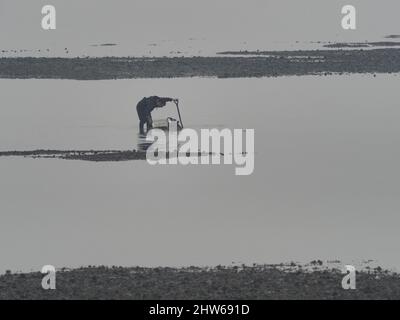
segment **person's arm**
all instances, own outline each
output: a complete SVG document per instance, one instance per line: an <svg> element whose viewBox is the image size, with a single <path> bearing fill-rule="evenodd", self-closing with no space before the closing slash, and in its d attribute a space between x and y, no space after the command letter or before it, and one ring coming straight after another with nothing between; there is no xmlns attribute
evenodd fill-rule
<svg viewBox="0 0 400 320"><path fill-rule="evenodd" d="M162 97L164 98L159 98L161 99L163 103L174 101L175 99L167 97Z"/></svg>
<svg viewBox="0 0 400 320"><path fill-rule="evenodd" d="M151 104L154 105L153 109L156 108L161 108L165 106L167 102L171 102L172 101L176 103L178 103L178 100L173 98L165 97L159 97L155 96L152 98L156 100Z"/></svg>

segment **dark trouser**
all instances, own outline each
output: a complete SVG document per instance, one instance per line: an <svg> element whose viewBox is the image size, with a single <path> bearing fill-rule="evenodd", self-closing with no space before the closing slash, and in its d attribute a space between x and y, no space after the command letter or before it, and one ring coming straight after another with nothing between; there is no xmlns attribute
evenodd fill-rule
<svg viewBox="0 0 400 320"><path fill-rule="evenodd" d="M140 121L139 125L140 129L140 134L144 134L144 126L146 123L147 127L147 131L151 130L153 122L152 119L151 115L150 114L145 117L140 117L140 114L139 117Z"/></svg>
<svg viewBox="0 0 400 320"><path fill-rule="evenodd" d="M140 121L139 125L140 129L140 134L144 134L144 126L146 123L147 127L147 131L149 131L152 127L153 122L152 120L151 113L152 109L147 106L143 101L139 102L136 108L137 109L138 117Z"/></svg>

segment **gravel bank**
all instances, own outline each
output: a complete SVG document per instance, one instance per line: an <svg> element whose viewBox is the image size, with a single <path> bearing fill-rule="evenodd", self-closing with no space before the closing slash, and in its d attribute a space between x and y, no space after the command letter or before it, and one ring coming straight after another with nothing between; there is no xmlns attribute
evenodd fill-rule
<svg viewBox="0 0 400 320"><path fill-rule="evenodd" d="M293 264L289 267L275 266L229 267L202 268L194 267L178 269L170 268L153 268L91 267L72 270L58 271L56 278L57 290L46 291L41 288L41 282L43 275L39 273L19 274L13 274L9 273L0 277L0 299L156 299L333 299L400 299L400 276L378 268L357 273L357 290L345 290L340 286L343 276L339 270L322 269L315 267L316 271L307 270L301 266Z"/></svg>
<svg viewBox="0 0 400 320"><path fill-rule="evenodd" d="M245 51L223 52L217 57L138 58L119 58L115 57L95 58L0 58L0 78L17 79L27 79L31 78L93 80L112 79L147 78L202 77L234 78L243 77L269 77L299 75L322 75L350 73L395 73L400 72L400 49L392 48L385 49L361 50L323 50L301 51L257 51L253 52Z"/></svg>

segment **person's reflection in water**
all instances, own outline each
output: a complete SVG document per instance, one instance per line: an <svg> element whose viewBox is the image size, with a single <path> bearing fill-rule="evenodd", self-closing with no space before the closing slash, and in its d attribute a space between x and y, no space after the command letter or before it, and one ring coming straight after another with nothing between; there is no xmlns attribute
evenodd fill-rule
<svg viewBox="0 0 400 320"><path fill-rule="evenodd" d="M146 152L152 144L157 144L153 147L157 148L157 150L162 151L166 151L166 146L168 138L164 135L164 137L159 135L153 134L155 133L151 130L144 133L139 133L138 136L138 140L137 144L138 148L138 151L141 151Z"/></svg>
<svg viewBox="0 0 400 320"><path fill-rule="evenodd" d="M138 140L137 144L138 148L138 151L146 152L150 146L155 142L150 139L147 139L147 133L139 133L138 136Z"/></svg>

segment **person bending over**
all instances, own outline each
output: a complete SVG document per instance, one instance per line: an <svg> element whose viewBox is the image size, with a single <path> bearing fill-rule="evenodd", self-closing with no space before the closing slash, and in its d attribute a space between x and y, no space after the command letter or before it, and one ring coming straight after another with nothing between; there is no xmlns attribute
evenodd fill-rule
<svg viewBox="0 0 400 320"><path fill-rule="evenodd" d="M144 124L148 132L152 127L152 122L153 124L151 113L155 108L161 108L165 106L167 102L172 102L172 101L176 103L178 100L173 98L153 96L149 97L145 97L138 103L136 107L139 119L140 134L144 134Z"/></svg>

